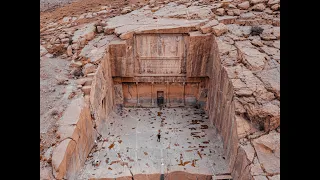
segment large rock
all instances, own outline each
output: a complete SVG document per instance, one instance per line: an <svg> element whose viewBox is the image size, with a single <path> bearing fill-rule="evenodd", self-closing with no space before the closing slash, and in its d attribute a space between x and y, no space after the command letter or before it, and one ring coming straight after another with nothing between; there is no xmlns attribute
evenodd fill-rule
<svg viewBox="0 0 320 180"><path fill-rule="evenodd" d="M72 50L72 46L70 44L67 48L67 54L68 56L72 56L73 54Z"/></svg>
<svg viewBox="0 0 320 180"><path fill-rule="evenodd" d="M268 0L250 0L250 3L253 4L263 3L267 1Z"/></svg>
<svg viewBox="0 0 320 180"><path fill-rule="evenodd" d="M280 9L280 5L279 4L275 4L271 6L271 9L275 11Z"/></svg>
<svg viewBox="0 0 320 180"><path fill-rule="evenodd" d="M242 37L248 37L250 35L251 31L251 26L240 26L236 24L229 24L228 26L227 24L228 30L229 32L237 36Z"/></svg>
<svg viewBox="0 0 320 180"><path fill-rule="evenodd" d="M72 39L73 42L77 42L81 39L79 38L85 38L87 40L92 40L95 34L96 29L95 22L92 23L88 24L87 24L81 27L77 30L75 31L73 36Z"/></svg>
<svg viewBox="0 0 320 180"><path fill-rule="evenodd" d="M280 3L280 0L269 0L267 4L270 5L272 5Z"/></svg>
<svg viewBox="0 0 320 180"><path fill-rule="evenodd" d="M239 9L245 10L249 8L250 6L250 5L249 1L245 1L237 5Z"/></svg>
<svg viewBox="0 0 320 180"><path fill-rule="evenodd" d="M220 36L228 31L228 29L226 25L222 23L220 23L217 25L212 27L212 29L213 33L217 36Z"/></svg>
<svg viewBox="0 0 320 180"><path fill-rule="evenodd" d="M216 20L212 20L210 21L206 24L205 25L200 27L200 30L203 34L210 33L212 29L212 26L218 25L220 23Z"/></svg>
<svg viewBox="0 0 320 180"><path fill-rule="evenodd" d="M269 70L264 70L256 73L256 75L263 83L266 89L272 92L276 95L276 97L280 98L280 72L278 68L274 68Z"/></svg>
<svg viewBox="0 0 320 180"><path fill-rule="evenodd" d="M224 15L225 9L223 8L218 8L215 12L216 15L223 16Z"/></svg>
<svg viewBox="0 0 320 180"><path fill-rule="evenodd" d="M260 48L264 51L262 52L264 52L270 56L280 56L280 50L272 47L266 46L264 46Z"/></svg>
<svg viewBox="0 0 320 180"><path fill-rule="evenodd" d="M83 74L86 75L90 73L91 73L95 72L96 68L97 67L93 64L89 63L85 65L82 70Z"/></svg>
<svg viewBox="0 0 320 180"><path fill-rule="evenodd" d="M266 55L260 52L251 45L250 41L237 41L235 44L238 50L238 59L242 61L246 66L249 69L254 71L257 70L262 70L264 67L266 61L265 56L266 58Z"/></svg>
<svg viewBox="0 0 320 180"><path fill-rule="evenodd" d="M101 60L106 53L106 48L110 42L114 39L116 39L118 38L114 35L108 35L104 36L98 36L96 37L92 40L82 49L80 54L78 55L80 56L86 58L84 59L89 59L91 63L98 64L102 61Z"/></svg>
<svg viewBox="0 0 320 180"><path fill-rule="evenodd" d="M273 27L273 35L278 39L280 39L280 27Z"/></svg>
<svg viewBox="0 0 320 180"><path fill-rule="evenodd" d="M278 49L280 49L280 40L276 40L278 41L274 41L273 46Z"/></svg>
<svg viewBox="0 0 320 180"><path fill-rule="evenodd" d="M264 4L260 3L261 4L257 4L252 7L252 10L259 11L263 11L266 7Z"/></svg>
<svg viewBox="0 0 320 180"><path fill-rule="evenodd" d="M40 45L40 57L48 53L47 49Z"/></svg>
<svg viewBox="0 0 320 180"><path fill-rule="evenodd" d="M265 171L270 174L275 174L280 173L280 134L274 131L273 131L268 134L260 137L252 141L255 148L260 164L264 167Z"/></svg>

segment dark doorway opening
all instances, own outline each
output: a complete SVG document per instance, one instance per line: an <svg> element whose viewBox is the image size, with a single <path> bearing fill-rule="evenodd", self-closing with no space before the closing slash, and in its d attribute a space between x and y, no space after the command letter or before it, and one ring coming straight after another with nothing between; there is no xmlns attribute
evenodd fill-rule
<svg viewBox="0 0 320 180"><path fill-rule="evenodd" d="M157 105L159 106L163 106L164 102L164 92L162 91L157 91Z"/></svg>

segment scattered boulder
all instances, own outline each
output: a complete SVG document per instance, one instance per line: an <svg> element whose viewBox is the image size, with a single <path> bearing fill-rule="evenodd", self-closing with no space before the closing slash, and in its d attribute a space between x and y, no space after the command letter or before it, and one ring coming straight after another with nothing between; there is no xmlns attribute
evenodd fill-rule
<svg viewBox="0 0 320 180"><path fill-rule="evenodd" d="M213 33L217 36L220 36L228 31L228 29L226 25L222 23L220 23L217 25L212 27L212 29Z"/></svg>
<svg viewBox="0 0 320 180"><path fill-rule="evenodd" d="M280 0L269 0L267 4L270 5L279 4L280 2Z"/></svg>
<svg viewBox="0 0 320 180"><path fill-rule="evenodd" d="M259 11L263 11L266 7L264 4L260 3L261 4L257 4L252 7L252 10Z"/></svg>
<svg viewBox="0 0 320 180"><path fill-rule="evenodd" d="M200 30L203 34L210 33L212 29L212 26L218 25L220 23L218 21L214 19L214 20L209 21L208 23L203 26L200 27Z"/></svg>
<svg viewBox="0 0 320 180"><path fill-rule="evenodd" d="M48 53L47 49L40 45L40 57Z"/></svg>
<svg viewBox="0 0 320 180"><path fill-rule="evenodd" d="M280 9L280 5L279 4L275 4L271 6L271 9L275 11Z"/></svg>
<svg viewBox="0 0 320 180"><path fill-rule="evenodd" d="M218 8L215 13L216 15L223 16L225 11L224 8Z"/></svg>
<svg viewBox="0 0 320 180"><path fill-rule="evenodd" d="M246 10L250 7L250 5L249 1L245 1L239 4L238 5L239 9Z"/></svg>
<svg viewBox="0 0 320 180"><path fill-rule="evenodd" d="M68 56L72 56L73 54L72 50L72 46L70 44L67 48L67 54Z"/></svg>
<svg viewBox="0 0 320 180"><path fill-rule="evenodd" d="M102 33L104 31L102 26L98 26L96 27L97 29L97 33Z"/></svg>
<svg viewBox="0 0 320 180"><path fill-rule="evenodd" d="M250 0L250 3L253 4L263 3L267 1L268 0Z"/></svg>
<svg viewBox="0 0 320 180"><path fill-rule="evenodd" d="M235 16L239 16L241 13L240 9L233 9L233 13Z"/></svg>
<svg viewBox="0 0 320 180"><path fill-rule="evenodd" d="M90 73L96 72L95 71L96 67L94 67L96 66L90 63L89 63L85 65L82 70L83 74L86 75Z"/></svg>

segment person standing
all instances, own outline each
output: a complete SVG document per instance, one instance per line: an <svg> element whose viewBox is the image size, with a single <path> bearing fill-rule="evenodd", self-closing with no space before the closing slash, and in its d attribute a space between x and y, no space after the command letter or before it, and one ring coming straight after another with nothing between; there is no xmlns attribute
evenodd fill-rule
<svg viewBox="0 0 320 180"><path fill-rule="evenodd" d="M157 142L160 142L160 136L161 138L160 131L159 129L157 136L158 138L157 137Z"/></svg>

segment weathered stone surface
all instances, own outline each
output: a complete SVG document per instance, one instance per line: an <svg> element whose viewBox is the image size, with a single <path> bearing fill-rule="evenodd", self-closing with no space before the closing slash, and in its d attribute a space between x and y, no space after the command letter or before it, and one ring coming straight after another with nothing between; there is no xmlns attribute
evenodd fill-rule
<svg viewBox="0 0 320 180"><path fill-rule="evenodd" d="M272 47L266 46L264 46L260 48L264 51L262 52L265 52L267 55L272 56L280 56L280 50Z"/></svg>
<svg viewBox="0 0 320 180"><path fill-rule="evenodd" d="M273 46L276 48L280 50L280 40L276 41L274 41Z"/></svg>
<svg viewBox="0 0 320 180"><path fill-rule="evenodd" d="M265 62L266 61L265 58L266 55L260 52L251 45L250 41L237 41L235 44L238 50L238 57L246 66L248 68L251 70L261 70L264 68Z"/></svg>
<svg viewBox="0 0 320 180"><path fill-rule="evenodd" d="M251 175L256 176L266 176L267 174L262 170L261 165L259 162L258 158L256 157L258 156L255 156L253 162L250 166L250 171Z"/></svg>
<svg viewBox="0 0 320 180"><path fill-rule="evenodd" d="M40 57L43 56L49 52L47 51L45 47L44 49L44 47L40 45Z"/></svg>
<svg viewBox="0 0 320 180"><path fill-rule="evenodd" d="M235 16L239 16L241 13L240 9L233 9L233 13Z"/></svg>
<svg viewBox="0 0 320 180"><path fill-rule="evenodd" d="M95 28L95 23L89 23L91 24L87 24L83 26L76 31L75 31L73 36L72 39L73 42L76 42L80 40L80 38L86 38L84 39L89 40L93 39L93 38L95 34L96 26Z"/></svg>
<svg viewBox="0 0 320 180"><path fill-rule="evenodd" d="M90 60L91 63L98 64L106 53L106 49L109 43L113 40L118 39L115 35L108 35L106 36L98 36L91 41L84 47L79 55L80 56Z"/></svg>
<svg viewBox="0 0 320 180"><path fill-rule="evenodd" d="M228 29L226 25L222 23L220 23L217 25L212 27L212 29L213 33L217 36L220 36L228 31Z"/></svg>
<svg viewBox="0 0 320 180"><path fill-rule="evenodd" d="M263 46L263 44L260 40L256 39L255 39L251 41L252 44L256 46L261 47Z"/></svg>
<svg viewBox="0 0 320 180"><path fill-rule="evenodd" d="M228 26L227 24L228 30L229 32L237 36L242 37L248 37L250 35L251 31L251 26L240 26L236 24L229 24Z"/></svg>
<svg viewBox="0 0 320 180"><path fill-rule="evenodd" d="M197 19L202 19L209 18L212 16L212 12L210 7L202 6L192 6L186 7L186 5L178 5L175 3L170 3L165 6L161 8L153 14L157 16L157 17L170 18L181 18L188 19L188 17L194 17Z"/></svg>
<svg viewBox="0 0 320 180"><path fill-rule="evenodd" d="M260 163L264 168L267 173L273 174L280 173L280 134L274 131L273 131L268 134L260 137L254 140L253 139L253 144L256 151Z"/></svg>
<svg viewBox="0 0 320 180"><path fill-rule="evenodd" d="M245 10L249 8L250 6L250 5L249 1L245 1L237 5L240 9Z"/></svg>
<svg viewBox="0 0 320 180"><path fill-rule="evenodd" d="M269 0L267 4L270 5L272 5L280 3L280 0Z"/></svg>
<svg viewBox="0 0 320 180"><path fill-rule="evenodd" d="M134 32L127 32L122 34L119 36L119 37L124 40L128 39L133 38Z"/></svg>
<svg viewBox="0 0 320 180"><path fill-rule="evenodd" d="M210 21L206 24L205 25L200 27L200 30L203 34L210 33L212 29L212 26L218 25L220 23L216 20L212 20Z"/></svg>
<svg viewBox="0 0 320 180"><path fill-rule="evenodd" d="M94 64L88 63L82 68L82 71L85 76L86 75L90 73L91 73L95 72L96 66Z"/></svg>
<svg viewBox="0 0 320 180"><path fill-rule="evenodd" d="M68 56L72 56L73 54L71 45L69 45L67 49L67 54Z"/></svg>
<svg viewBox="0 0 320 180"><path fill-rule="evenodd" d="M224 15L225 11L225 9L223 8L218 8L215 12L215 14L220 16Z"/></svg>
<svg viewBox="0 0 320 180"><path fill-rule="evenodd" d="M278 39L280 39L280 27L273 27L273 35Z"/></svg>
<svg viewBox="0 0 320 180"><path fill-rule="evenodd" d="M266 40L276 40L277 38L274 34L274 29L272 29L276 27L274 27L270 25L262 25L259 27L262 27L264 29L262 33L260 35L261 39ZM275 33L277 34L277 32L279 32L280 31L280 27L279 29L278 27L279 31L276 30L278 29L276 29Z"/></svg>
<svg viewBox="0 0 320 180"><path fill-rule="evenodd" d="M256 76L264 83L265 87L265 88L274 93L279 99L280 97L280 72L278 68L273 68L275 69L265 70L261 71L256 73Z"/></svg>
<svg viewBox="0 0 320 180"><path fill-rule="evenodd" d="M104 30L102 26L97 26L96 29L97 29L97 33L101 33L105 31Z"/></svg>
<svg viewBox="0 0 320 180"><path fill-rule="evenodd" d="M253 176L253 179L256 180L267 180L269 179L265 176Z"/></svg>
<svg viewBox="0 0 320 180"><path fill-rule="evenodd" d="M252 7L252 9L258 11L262 11L266 8L264 4L260 3L261 4L257 4Z"/></svg>
<svg viewBox="0 0 320 180"><path fill-rule="evenodd" d="M280 5L278 4L274 4L276 5L272 5L271 8L271 9L275 11L280 9Z"/></svg>
<svg viewBox="0 0 320 180"><path fill-rule="evenodd" d="M93 113L97 127L102 123L102 120L105 120L106 116L110 113L113 108L114 104L113 97L114 92L113 91L113 82L111 76L111 65L109 61L108 56L105 56L102 61L93 77L91 85L90 98L90 104L92 108L91 111Z"/></svg>
<svg viewBox="0 0 320 180"><path fill-rule="evenodd" d="M280 180L280 175L276 175L272 176L268 176L268 179L271 180Z"/></svg>
<svg viewBox="0 0 320 180"><path fill-rule="evenodd" d="M247 120L240 116L236 116L235 118L237 125L237 129L238 137L241 138L242 138L248 135L251 131L251 126L249 122ZM251 161L253 160L253 156L251 160L251 158L248 159Z"/></svg>
<svg viewBox="0 0 320 180"><path fill-rule="evenodd" d="M263 3L267 1L268 0L250 0L250 3L253 4Z"/></svg>
<svg viewBox="0 0 320 180"><path fill-rule="evenodd" d="M72 101L71 103L65 111L63 116L57 123L59 127L57 132L63 139L56 148L54 148L52 156L53 174L58 179L66 178L67 179L75 179L78 174L94 144L94 142L96 135L92 122L90 114L89 106L85 104L83 96Z"/></svg>
<svg viewBox="0 0 320 180"><path fill-rule="evenodd" d="M76 80L76 84L81 85L83 85L87 82L92 82L92 78L90 78L86 77L88 78L84 78L78 79Z"/></svg>
<svg viewBox="0 0 320 180"><path fill-rule="evenodd" d="M237 17L238 16L218 16L217 19L219 22L219 23L228 24L232 24L236 21Z"/></svg>
<svg viewBox="0 0 320 180"><path fill-rule="evenodd" d="M91 90L91 86L84 86L80 89L84 92L84 95L90 95Z"/></svg>
<svg viewBox="0 0 320 180"><path fill-rule="evenodd" d="M52 159L53 171L55 178L60 179L62 179L65 175L67 170L66 163L65 155L68 149L68 147L69 143L73 140L69 139L67 139L63 141L53 150Z"/></svg>

